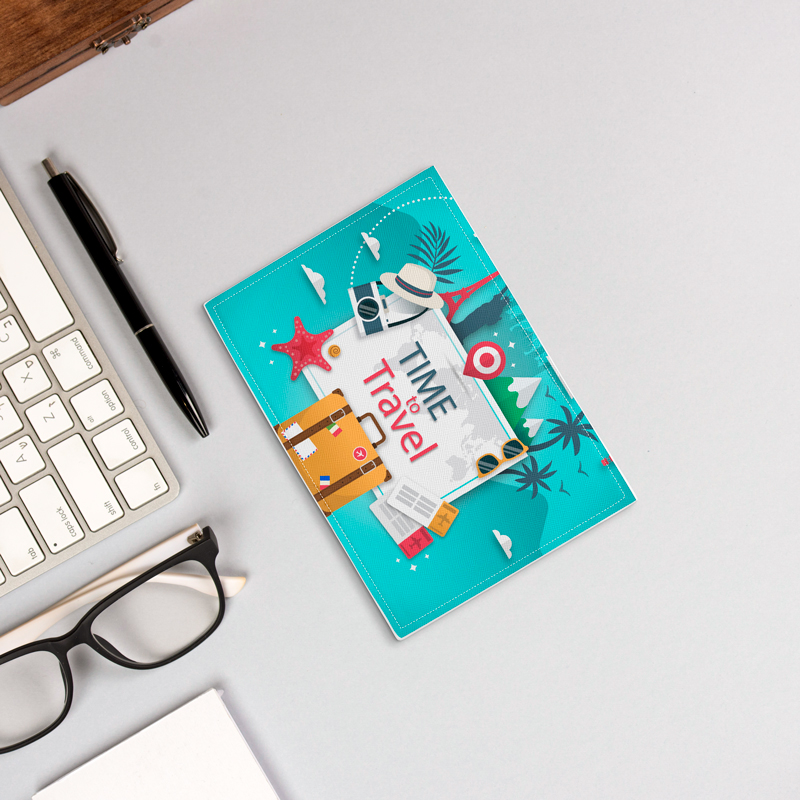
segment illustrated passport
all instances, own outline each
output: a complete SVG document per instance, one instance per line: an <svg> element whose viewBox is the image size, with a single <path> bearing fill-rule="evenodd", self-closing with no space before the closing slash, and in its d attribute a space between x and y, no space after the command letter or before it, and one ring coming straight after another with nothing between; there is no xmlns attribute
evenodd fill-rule
<svg viewBox="0 0 800 800"><path fill-rule="evenodd" d="M634 494L540 343L526 317L435 169L431 167L207 303L207 312L309 494L327 520L397 638L407 636L634 502ZM277 449L264 457L283 463Z"/></svg>

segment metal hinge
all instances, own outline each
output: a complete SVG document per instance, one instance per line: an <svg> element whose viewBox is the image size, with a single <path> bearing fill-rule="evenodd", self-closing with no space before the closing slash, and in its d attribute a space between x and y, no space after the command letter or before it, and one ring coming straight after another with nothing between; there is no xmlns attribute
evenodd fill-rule
<svg viewBox="0 0 800 800"><path fill-rule="evenodd" d="M139 14L136 18L131 17L106 34L104 38L93 41L93 47L100 52L104 54L114 47L130 44L132 38L140 31L146 28L151 23L151 18L149 15Z"/></svg>

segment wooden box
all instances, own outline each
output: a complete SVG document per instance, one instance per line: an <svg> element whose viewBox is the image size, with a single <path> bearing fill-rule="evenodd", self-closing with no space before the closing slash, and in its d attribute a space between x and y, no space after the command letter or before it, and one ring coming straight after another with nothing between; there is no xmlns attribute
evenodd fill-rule
<svg viewBox="0 0 800 800"><path fill-rule="evenodd" d="M0 0L0 105L7 105L38 87L98 54L105 54L117 46L130 43L133 37L149 25L190 0L152 0L143 4L141 0Z"/></svg>

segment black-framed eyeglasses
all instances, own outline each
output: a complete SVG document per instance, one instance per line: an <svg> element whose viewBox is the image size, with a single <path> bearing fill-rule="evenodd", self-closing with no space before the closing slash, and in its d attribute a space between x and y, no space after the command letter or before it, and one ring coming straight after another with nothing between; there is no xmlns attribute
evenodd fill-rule
<svg viewBox="0 0 800 800"><path fill-rule="evenodd" d="M220 578L215 563L220 549L211 527L194 526L174 536L61 601L36 618L0 638L0 648L24 640L29 641L0 656L0 755L33 743L54 730L66 717L72 704L74 689L68 653L83 643L108 660L123 667L140 670L158 668L181 658L208 638L218 627L225 613L225 595L235 594L244 584L244 578ZM93 606L69 632L56 637L30 641L57 621L101 595L107 595Z"/></svg>

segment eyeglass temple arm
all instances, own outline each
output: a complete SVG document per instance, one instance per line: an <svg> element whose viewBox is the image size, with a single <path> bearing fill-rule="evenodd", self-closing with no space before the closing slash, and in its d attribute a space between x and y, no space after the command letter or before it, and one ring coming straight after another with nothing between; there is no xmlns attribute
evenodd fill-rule
<svg viewBox="0 0 800 800"><path fill-rule="evenodd" d="M27 622L0 636L0 655L19 646L33 641L50 628L83 606L97 602L129 581L165 560L185 547L188 538L202 530L196 525L173 536L78 590ZM217 590L211 577L171 572L163 572L151 579L156 582L187 587L209 595L215 595ZM230 597L238 593L245 585L246 577L219 576L225 597Z"/></svg>
<svg viewBox="0 0 800 800"><path fill-rule="evenodd" d="M177 533L114 569L92 582L79 589L60 602L67 602L74 596L92 590L95 586L102 585L123 575L128 576L132 574L139 575L186 548L193 536L203 533L201 527L195 524Z"/></svg>

